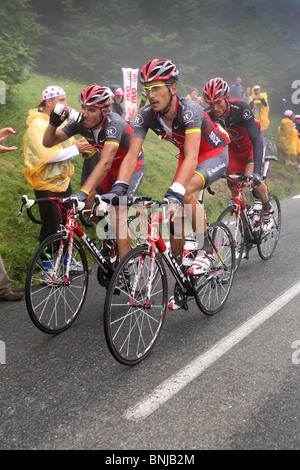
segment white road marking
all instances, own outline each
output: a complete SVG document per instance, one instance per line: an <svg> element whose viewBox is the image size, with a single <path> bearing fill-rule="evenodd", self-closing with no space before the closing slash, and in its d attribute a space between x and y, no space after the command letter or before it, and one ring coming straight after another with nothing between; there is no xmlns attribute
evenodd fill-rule
<svg viewBox="0 0 300 470"><path fill-rule="evenodd" d="M123 416L125 419L137 421L143 420L165 403L210 366L277 312L300 293L300 281L286 291L265 308L256 314L213 346L206 352L200 355L186 366L156 387L147 397L126 411Z"/></svg>
<svg viewBox="0 0 300 470"><path fill-rule="evenodd" d="M292 199L296 199L300 198L300 195L295 195L297 196L292 197Z"/></svg>

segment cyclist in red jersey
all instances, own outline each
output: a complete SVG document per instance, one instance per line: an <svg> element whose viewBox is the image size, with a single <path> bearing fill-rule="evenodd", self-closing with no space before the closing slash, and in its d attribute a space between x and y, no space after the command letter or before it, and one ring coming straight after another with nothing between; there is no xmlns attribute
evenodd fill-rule
<svg viewBox="0 0 300 470"><path fill-rule="evenodd" d="M65 117L58 116L52 111L49 124L44 134L43 143L44 147L51 147L77 134L81 134L100 154L101 158L88 178L82 186L79 192L70 196L70 198L76 197L80 201L87 201L87 207L91 207L95 193L102 194L110 190L117 177L120 165L129 149L129 144L133 134L132 127L127 123L116 113L109 111L112 101L113 92L108 88L95 85L84 87L79 96L83 118L81 122L70 121L62 128L58 128ZM141 148L129 184L129 192L131 198L135 195L142 181L144 173L144 154ZM130 249L130 237L126 238L125 234L120 237L118 231L120 225L118 221L119 213L117 208L116 213L116 224L118 245L120 254Z"/></svg>
<svg viewBox="0 0 300 470"><path fill-rule="evenodd" d="M249 176L248 183L252 185L258 198L262 201L263 207L263 222L267 224L270 220L272 212L272 207L269 201L267 187L261 180L262 165L264 157L265 146L259 123L255 120L254 116L248 104L242 100L236 99L228 100L228 83L218 76L206 83L203 92L204 101L209 105L208 114L214 121L219 123L224 126L230 137L231 141L228 147L229 153L228 174L239 173ZM233 192L235 188L230 188Z"/></svg>
<svg viewBox="0 0 300 470"><path fill-rule="evenodd" d="M169 201L171 218L173 221L177 212L182 210L183 204L199 240L199 250L194 263L189 269L189 274L193 275L200 274L208 270L210 265L209 248L206 236L206 223L203 209L196 197L199 190L210 185L226 172L228 160L227 145L229 141L228 135L218 124L214 124L198 103L186 98L179 98L176 93L177 89L178 71L175 64L167 59L153 59L143 66L138 77L150 104L139 109L134 125L134 135L131 141L129 151L121 164L118 176L118 180L112 188L110 193L103 195L103 199L111 202L115 197L124 195L127 191L128 183L136 165L138 155L141 149L148 130L151 129L161 138L171 142L180 150L178 167L172 183L165 196ZM171 238L172 250L179 260L182 254L184 241L184 235L181 240ZM170 299L169 308L173 310L181 307L174 304L174 299ZM202 230L204 231L204 243Z"/></svg>

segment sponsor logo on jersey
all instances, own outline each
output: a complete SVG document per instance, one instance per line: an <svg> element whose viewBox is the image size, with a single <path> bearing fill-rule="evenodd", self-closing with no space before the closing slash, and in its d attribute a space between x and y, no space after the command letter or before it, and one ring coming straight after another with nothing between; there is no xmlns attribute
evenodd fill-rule
<svg viewBox="0 0 300 470"><path fill-rule="evenodd" d="M251 111L249 109L245 109L243 113L243 119L246 120L251 118Z"/></svg>
<svg viewBox="0 0 300 470"><path fill-rule="evenodd" d="M113 126L109 126L111 127L108 127L106 131L106 135L109 137L115 136L117 132L117 129Z"/></svg>
<svg viewBox="0 0 300 470"><path fill-rule="evenodd" d="M189 110L184 113L183 118L184 123L186 123L190 122L193 118L193 116L194 116L192 111L190 110Z"/></svg>
<svg viewBox="0 0 300 470"><path fill-rule="evenodd" d="M135 120L135 124L136 126L140 126L142 125L144 121L143 117L139 114L137 114Z"/></svg>

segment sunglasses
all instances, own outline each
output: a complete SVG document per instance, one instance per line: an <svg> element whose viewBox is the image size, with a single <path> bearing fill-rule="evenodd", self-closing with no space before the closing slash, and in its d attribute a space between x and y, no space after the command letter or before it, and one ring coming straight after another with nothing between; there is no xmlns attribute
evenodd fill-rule
<svg viewBox="0 0 300 470"><path fill-rule="evenodd" d="M145 86L143 87L143 91L148 95L151 91L154 94L158 93L159 89L162 87L166 86L166 84L162 83L164 84L160 84L149 86Z"/></svg>

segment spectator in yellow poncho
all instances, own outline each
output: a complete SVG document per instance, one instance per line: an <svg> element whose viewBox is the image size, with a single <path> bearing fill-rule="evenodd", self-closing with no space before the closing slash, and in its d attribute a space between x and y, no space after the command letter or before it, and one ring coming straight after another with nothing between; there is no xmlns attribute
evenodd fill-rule
<svg viewBox="0 0 300 470"><path fill-rule="evenodd" d="M293 120L293 111L289 110L284 111L284 116L281 122L279 130L279 144L284 153L287 165L292 165L291 158L291 154L297 155L297 163L299 167L300 161L300 141L298 137L298 132L294 125Z"/></svg>
<svg viewBox="0 0 300 470"><path fill-rule="evenodd" d="M249 101L249 105L253 112L256 121L260 122L262 131L266 130L269 126L269 117L268 119L269 111L269 106L268 102L267 93L263 92L262 94L259 84L253 87Z"/></svg>
<svg viewBox="0 0 300 470"><path fill-rule="evenodd" d="M42 145L44 133L49 123L50 116L57 103L67 105L65 92L61 87L55 86L49 86L42 92L42 99L37 108L30 110L26 121L27 129L23 137L23 146L25 167L23 173L29 184L34 190L36 198L41 198L56 197L65 198L71 195L72 191L70 181L75 168L71 162L74 157L92 148L89 144L80 140L77 141L73 138L61 144L56 145L51 148L47 148ZM46 204L39 204L40 215L43 221L39 238L40 242L60 228L60 217L56 208L53 204Z"/></svg>

